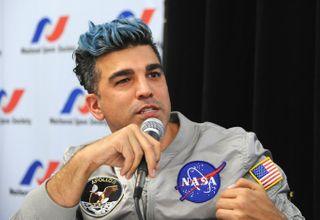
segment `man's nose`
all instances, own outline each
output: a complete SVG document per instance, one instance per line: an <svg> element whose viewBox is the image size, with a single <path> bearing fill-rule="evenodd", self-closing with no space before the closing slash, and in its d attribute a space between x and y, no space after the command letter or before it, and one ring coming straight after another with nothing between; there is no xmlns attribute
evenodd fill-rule
<svg viewBox="0 0 320 220"><path fill-rule="evenodd" d="M138 84L137 82L137 86L136 95L138 99L144 98L148 98L153 96L152 88L150 84L146 78L142 78L144 79L139 79Z"/></svg>

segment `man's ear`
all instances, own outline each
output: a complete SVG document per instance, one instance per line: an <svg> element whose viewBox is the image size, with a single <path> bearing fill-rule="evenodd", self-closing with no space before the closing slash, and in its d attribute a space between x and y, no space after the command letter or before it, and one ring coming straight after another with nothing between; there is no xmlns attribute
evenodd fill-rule
<svg viewBox="0 0 320 220"><path fill-rule="evenodd" d="M100 121L104 119L104 115L100 105L99 102L98 96L95 94L87 94L85 98L86 103L89 109L89 110L94 117L98 120L100 120Z"/></svg>

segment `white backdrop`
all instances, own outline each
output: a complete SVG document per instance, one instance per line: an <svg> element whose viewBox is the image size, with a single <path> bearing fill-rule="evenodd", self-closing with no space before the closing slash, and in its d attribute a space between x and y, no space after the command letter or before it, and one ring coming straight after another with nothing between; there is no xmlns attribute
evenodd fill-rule
<svg viewBox="0 0 320 220"><path fill-rule="evenodd" d="M76 47L79 35L88 29L88 20L98 23L110 21L122 14L145 19L152 30L156 41L161 45L162 41L164 5L162 0L119 0L115 1L107 0L71 0L67 1L59 0L52 1L44 0L0 0L0 150L0 219L8 219L19 207L26 193L40 184L60 166L63 152L69 145L78 145L101 137L109 133L107 126L94 120L86 110L84 103L84 90L80 86L73 72L74 64L72 57L72 51Z"/></svg>

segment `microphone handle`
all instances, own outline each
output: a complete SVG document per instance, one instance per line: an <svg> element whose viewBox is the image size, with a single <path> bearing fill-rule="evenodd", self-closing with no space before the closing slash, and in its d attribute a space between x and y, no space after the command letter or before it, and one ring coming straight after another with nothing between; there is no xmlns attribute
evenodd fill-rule
<svg viewBox="0 0 320 220"><path fill-rule="evenodd" d="M137 175L135 188L134 193L134 198L141 198L142 191L144 186L146 177L148 174L147 164L144 155L138 167L137 171Z"/></svg>
<svg viewBox="0 0 320 220"><path fill-rule="evenodd" d="M144 187L145 181L146 178L148 174L148 170L146 161L144 155L137 169L137 175L135 187L134 194L134 198L141 198L141 195ZM148 133L148 134L158 141L159 141L160 137L158 133L154 131L150 130L146 132Z"/></svg>

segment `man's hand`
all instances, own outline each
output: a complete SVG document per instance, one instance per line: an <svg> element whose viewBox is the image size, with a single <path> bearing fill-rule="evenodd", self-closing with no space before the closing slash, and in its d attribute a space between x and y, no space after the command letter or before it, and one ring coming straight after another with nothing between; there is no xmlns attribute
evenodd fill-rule
<svg viewBox="0 0 320 220"><path fill-rule="evenodd" d="M155 172L157 165L157 163L160 159L161 150L160 147L160 143L152 137L146 133L142 132L140 128L136 124L131 124L92 144L84 148L81 153L86 155L87 158L93 158L92 164L94 164L93 171L103 164L115 167L121 167L121 175L125 176L129 179L133 174L136 170L143 156L145 156L146 161L148 166L148 172L151 177L155 177Z"/></svg>
<svg viewBox="0 0 320 220"><path fill-rule="evenodd" d="M277 209L269 198L263 187L258 184L243 178L241 178L233 185L221 193L216 205L216 218L223 220L240 220L244 219L248 220L253 219L257 220L259 219L264 220L266 219L271 220L286 219L286 217L279 211Z"/></svg>
<svg viewBox="0 0 320 220"><path fill-rule="evenodd" d="M131 124L117 131L106 137L86 146L74 155L62 169L47 182L47 190L50 197L58 204L64 207L72 207L79 203L83 189L91 174L102 165L107 165L121 168L120 174L130 179L137 168L143 156L145 156L150 177L154 177L158 162L161 154L160 143L146 133L142 132L138 126L134 124Z"/></svg>

